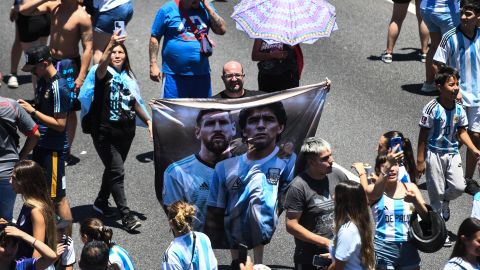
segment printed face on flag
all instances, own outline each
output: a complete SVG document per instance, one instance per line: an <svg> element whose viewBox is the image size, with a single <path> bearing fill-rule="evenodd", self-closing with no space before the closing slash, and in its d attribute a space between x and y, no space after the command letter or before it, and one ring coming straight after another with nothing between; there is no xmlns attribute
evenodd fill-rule
<svg viewBox="0 0 480 270"><path fill-rule="evenodd" d="M246 121L246 125L243 131L243 137L247 138L247 143L254 145L255 149L259 150L264 149L271 145L276 143L276 137L282 133L283 129L283 125L280 125L278 120L274 113L269 108L265 107L264 108L258 109L253 110L251 114L247 117Z"/></svg>
<svg viewBox="0 0 480 270"><path fill-rule="evenodd" d="M201 144L205 146L209 151L216 154L220 154L224 152L227 148L231 140L236 134L235 124L229 112L218 110L216 111L208 112L204 114L203 111L200 111L201 116L196 126L195 131L196 138L200 140Z"/></svg>

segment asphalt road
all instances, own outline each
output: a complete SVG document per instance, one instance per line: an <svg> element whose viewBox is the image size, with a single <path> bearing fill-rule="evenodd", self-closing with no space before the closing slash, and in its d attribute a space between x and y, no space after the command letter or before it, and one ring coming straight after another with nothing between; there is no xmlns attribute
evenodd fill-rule
<svg viewBox="0 0 480 270"><path fill-rule="evenodd" d="M374 163L378 138L382 133L393 129L402 131L416 145L419 128L418 123L422 108L433 97L418 93L424 78L424 66L417 60L419 43L415 15L407 15L393 58L394 62L388 65L381 62L379 56L385 47L387 26L393 5L382 0L333 0L332 4L336 7L339 29L331 37L303 47L305 58L305 66L301 84L305 85L319 82L326 77L332 79L333 85L326 103L317 133L332 144L334 156L337 162L348 168L355 161ZM120 220L106 220L106 224L114 228L114 240L130 253L137 269L159 269L163 252L173 238L163 211L155 198L152 155L153 147L145 130L138 129L126 165L126 187L129 204L144 220L139 234L129 234L121 229ZM80 158L80 162L66 169L69 197L75 221L74 232L78 258L81 248L77 222L94 215L91 206L99 189L103 167L95 152L90 138L78 130L72 153ZM211 63L214 94L222 89L221 68L227 60L236 59L244 64L246 76L245 88L256 89L257 68L250 55L253 42L244 33L237 31L230 17L236 0L224 2L214 2L216 9L227 21L228 33L224 36L212 36L217 43ZM139 79L143 96L146 100L159 96L159 84L150 81L148 75L148 42L151 25L156 12L164 1L138 0L134 2L135 14L127 29L129 34L127 44L133 69ZM277 232L265 252L265 263L276 268L291 268L293 264L293 237L286 233L282 216ZM0 19L0 71L9 74L10 58L10 47L13 41L14 26L7 19L11 1L0 1L0 10L3 15ZM452 217L446 226L455 233L462 220L470 214L472 197L465 195L451 203ZM16 90L8 89L5 84L0 90L0 95L15 98L33 98L32 89L28 74L20 73L21 87ZM451 248L445 248L434 254L422 254L422 269L441 269L451 252ZM220 265L230 265L229 253L219 250L216 254ZM20 198L18 198L15 216L19 213Z"/></svg>

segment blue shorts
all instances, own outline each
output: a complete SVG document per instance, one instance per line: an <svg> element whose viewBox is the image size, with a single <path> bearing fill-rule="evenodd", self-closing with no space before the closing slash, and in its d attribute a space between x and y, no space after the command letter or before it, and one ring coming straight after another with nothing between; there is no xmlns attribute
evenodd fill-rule
<svg viewBox="0 0 480 270"><path fill-rule="evenodd" d="M412 243L408 242L391 242L380 240L374 237L374 244L376 260L376 269L388 269L409 270L418 268L420 264L420 259L418 251L416 247Z"/></svg>
<svg viewBox="0 0 480 270"><path fill-rule="evenodd" d="M210 74L200 75L178 75L168 74L164 73L163 86L163 98L207 98L211 96L212 89L211 88L211 81Z"/></svg>
<svg viewBox="0 0 480 270"><path fill-rule="evenodd" d="M50 193L52 200L57 200L62 198L66 196L65 164L65 151L63 150L60 151L48 149L36 146L33 151L32 159L40 165L45 170L45 174L47 182L47 187Z"/></svg>
<svg viewBox="0 0 480 270"><path fill-rule="evenodd" d="M93 22L93 29L97 32L101 32L109 34L113 34L114 30L114 21L124 21L126 26L131 19L133 15L133 6L131 2L128 2L124 4L110 10L103 12L96 12Z"/></svg>
<svg viewBox="0 0 480 270"><path fill-rule="evenodd" d="M435 33L441 33L442 35L451 29L459 25L460 21L460 13L443 13L433 12L425 10L421 10L421 15L423 20L427 26L430 32Z"/></svg>

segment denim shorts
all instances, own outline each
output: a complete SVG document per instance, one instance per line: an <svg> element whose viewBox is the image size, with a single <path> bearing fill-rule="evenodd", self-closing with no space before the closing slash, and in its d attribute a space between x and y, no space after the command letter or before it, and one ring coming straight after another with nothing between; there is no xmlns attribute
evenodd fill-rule
<svg viewBox="0 0 480 270"><path fill-rule="evenodd" d="M416 247L412 243L408 242L391 242L378 239L374 237L374 244L376 260L376 269L392 269L407 270L416 269L420 264L420 259L418 251Z"/></svg>
<svg viewBox="0 0 480 270"><path fill-rule="evenodd" d="M459 25L460 21L460 13L447 13L433 12L426 10L421 10L421 15L423 20L427 26L429 30L429 32L436 33L440 32L442 35L451 29Z"/></svg>
<svg viewBox="0 0 480 270"><path fill-rule="evenodd" d="M124 21L126 26L131 19L133 15L133 6L131 2L128 2L124 4L110 10L103 12L97 12L95 15L93 25L94 31L101 32L109 34L113 34L114 30L114 21Z"/></svg>

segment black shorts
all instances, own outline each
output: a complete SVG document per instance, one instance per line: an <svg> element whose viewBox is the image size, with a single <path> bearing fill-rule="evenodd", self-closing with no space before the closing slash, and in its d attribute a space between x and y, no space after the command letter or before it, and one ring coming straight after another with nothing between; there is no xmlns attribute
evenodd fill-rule
<svg viewBox="0 0 480 270"><path fill-rule="evenodd" d="M392 0L394 3L403 4L409 3L411 0Z"/></svg>
<svg viewBox="0 0 480 270"><path fill-rule="evenodd" d="M47 183L47 187L50 193L50 197L54 200L60 199L66 196L66 190L65 167L65 155L64 150L52 150L36 146L33 152L32 159L44 168L46 176Z"/></svg>
<svg viewBox="0 0 480 270"><path fill-rule="evenodd" d="M41 37L48 37L50 34L50 26L51 20L49 14L44 14L36 16L26 16L19 13L16 22L19 34L19 38L21 42L32 42L37 40Z"/></svg>
<svg viewBox="0 0 480 270"><path fill-rule="evenodd" d="M77 93L74 92L75 88L75 81L79 73L81 65L81 60L80 56L76 56L78 57L61 59L61 60L53 58L52 64L54 65L58 72L59 76L67 80L68 85L70 93L70 111L80 111L81 107L80 103L77 97Z"/></svg>

